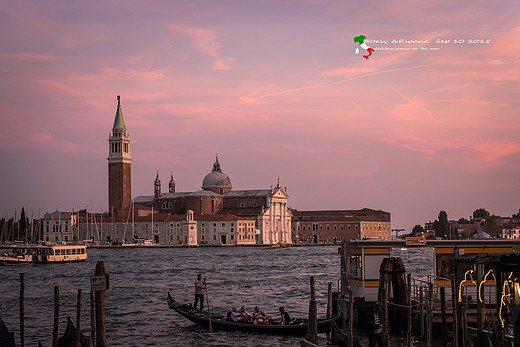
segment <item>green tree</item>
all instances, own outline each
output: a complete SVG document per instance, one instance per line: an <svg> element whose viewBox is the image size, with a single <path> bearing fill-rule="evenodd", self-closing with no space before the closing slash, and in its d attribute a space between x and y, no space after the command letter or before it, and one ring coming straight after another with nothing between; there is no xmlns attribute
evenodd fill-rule
<svg viewBox="0 0 520 347"><path fill-rule="evenodd" d="M19 223L20 231L20 239L24 239L26 234L27 224L27 219L24 207L22 207Z"/></svg>
<svg viewBox="0 0 520 347"><path fill-rule="evenodd" d="M461 217L461 219L460 217L457 223L460 224L468 224L470 223L468 219L464 218Z"/></svg>
<svg viewBox="0 0 520 347"><path fill-rule="evenodd" d="M421 225L415 225L412 230L412 235L414 236L418 236L422 234L425 230Z"/></svg>
<svg viewBox="0 0 520 347"><path fill-rule="evenodd" d="M480 209L476 209L473 213L473 218L485 218L489 216L490 216L490 214L487 210L483 208L478 208Z"/></svg>
<svg viewBox="0 0 520 347"><path fill-rule="evenodd" d="M448 237L450 226L448 219L447 214L443 209L439 213L438 219L434 221L433 226L433 228L435 232L435 236L438 238L444 238Z"/></svg>
<svg viewBox="0 0 520 347"><path fill-rule="evenodd" d="M497 217L498 216L492 215L488 218L486 218L485 222L483 225L483 229L486 233L490 233L496 227Z"/></svg>

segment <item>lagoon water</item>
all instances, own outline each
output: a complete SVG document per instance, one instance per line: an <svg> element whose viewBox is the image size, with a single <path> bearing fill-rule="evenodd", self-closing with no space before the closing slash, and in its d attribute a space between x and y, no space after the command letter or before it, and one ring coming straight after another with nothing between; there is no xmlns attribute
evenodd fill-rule
<svg viewBox="0 0 520 347"><path fill-rule="evenodd" d="M252 247L192 248L88 249L89 259L85 263L0 266L0 315L10 330L14 332L19 346L19 273L25 272L25 345L36 346L39 339L44 346L52 346L54 285L60 286L60 336L64 331L67 315L75 321L77 292L80 287L83 291L81 328L85 335L90 335L90 277L94 272L97 261L104 260L106 271L110 276L110 288L106 293L106 308L107 342L111 346L297 346L301 337L268 336L238 332L219 332L209 333L206 329L196 326L168 308L166 301L167 290L179 302L193 302L194 284L197 272L206 276L211 312L223 314L233 306L245 305L250 313L256 304L267 314L279 319L278 307L283 305L292 316L306 317L310 297L309 276L315 276L319 318L325 315L328 282L333 282L333 289L337 290L340 268L340 264L337 245L316 247L295 247L279 250L267 250ZM402 256L405 264L416 277L425 276L432 271L429 261L431 257L428 249L395 252L394 256ZM320 339L320 345L326 345L325 334ZM361 343L367 343L361 334Z"/></svg>

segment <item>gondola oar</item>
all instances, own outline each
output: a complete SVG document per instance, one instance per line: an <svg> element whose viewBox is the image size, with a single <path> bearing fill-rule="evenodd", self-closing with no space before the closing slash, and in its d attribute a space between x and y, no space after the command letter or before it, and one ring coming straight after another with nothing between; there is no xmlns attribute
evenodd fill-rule
<svg viewBox="0 0 520 347"><path fill-rule="evenodd" d="M208 294L206 282L206 278L204 276L204 285L206 297L206 299L208 311L209 329L210 333L212 333L212 324L210 310Z"/></svg>

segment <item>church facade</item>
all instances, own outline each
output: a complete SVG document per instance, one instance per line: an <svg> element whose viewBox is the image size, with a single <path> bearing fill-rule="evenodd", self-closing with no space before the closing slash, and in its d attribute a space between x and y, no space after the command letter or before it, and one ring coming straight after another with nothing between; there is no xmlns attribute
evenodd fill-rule
<svg viewBox="0 0 520 347"><path fill-rule="evenodd" d="M80 223L80 238L113 243L127 243L148 240L156 244L193 246L200 245L267 245L281 243L291 243L291 212L287 205L289 196L278 180L277 186L258 190L233 190L231 180L222 170L217 156L211 170L202 180L201 190L186 192L177 192L172 172L168 186L168 192L163 193L158 171L155 178L153 195L136 196L132 201L130 140L124 120L119 96L113 128L108 140L109 145L108 166L108 191L109 211L105 214L86 214L84 218L79 217Z"/></svg>

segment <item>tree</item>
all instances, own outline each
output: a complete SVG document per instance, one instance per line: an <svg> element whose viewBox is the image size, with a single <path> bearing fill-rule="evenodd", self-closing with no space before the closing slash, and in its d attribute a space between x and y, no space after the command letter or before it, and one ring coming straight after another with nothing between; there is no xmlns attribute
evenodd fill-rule
<svg viewBox="0 0 520 347"><path fill-rule="evenodd" d="M425 231L423 227L420 225L415 225L412 230L412 234L413 236L417 236L421 235Z"/></svg>
<svg viewBox="0 0 520 347"><path fill-rule="evenodd" d="M20 222L20 236L22 240L25 236L26 235L27 221L26 215L24 207L22 207L19 224Z"/></svg>
<svg viewBox="0 0 520 347"><path fill-rule="evenodd" d="M520 208L519 211L517 214L513 214L512 216L513 218L517 218L520 217Z"/></svg>
<svg viewBox="0 0 520 347"><path fill-rule="evenodd" d="M483 228L485 232L489 234L496 226L497 217L495 215L491 215L488 219L487 217L484 224L483 223Z"/></svg>
<svg viewBox="0 0 520 347"><path fill-rule="evenodd" d="M473 218L485 218L489 216L490 216L490 214L487 210L483 208L478 208L480 209L476 209L473 213Z"/></svg>
<svg viewBox="0 0 520 347"><path fill-rule="evenodd" d="M457 223L460 224L468 224L470 223L468 219L464 218L461 217L461 219L460 217Z"/></svg>
<svg viewBox="0 0 520 347"><path fill-rule="evenodd" d="M439 213L438 219L434 221L433 226L433 228L435 232L435 236L439 238L443 238L447 237L449 232L450 226L448 219L447 214L443 209Z"/></svg>

